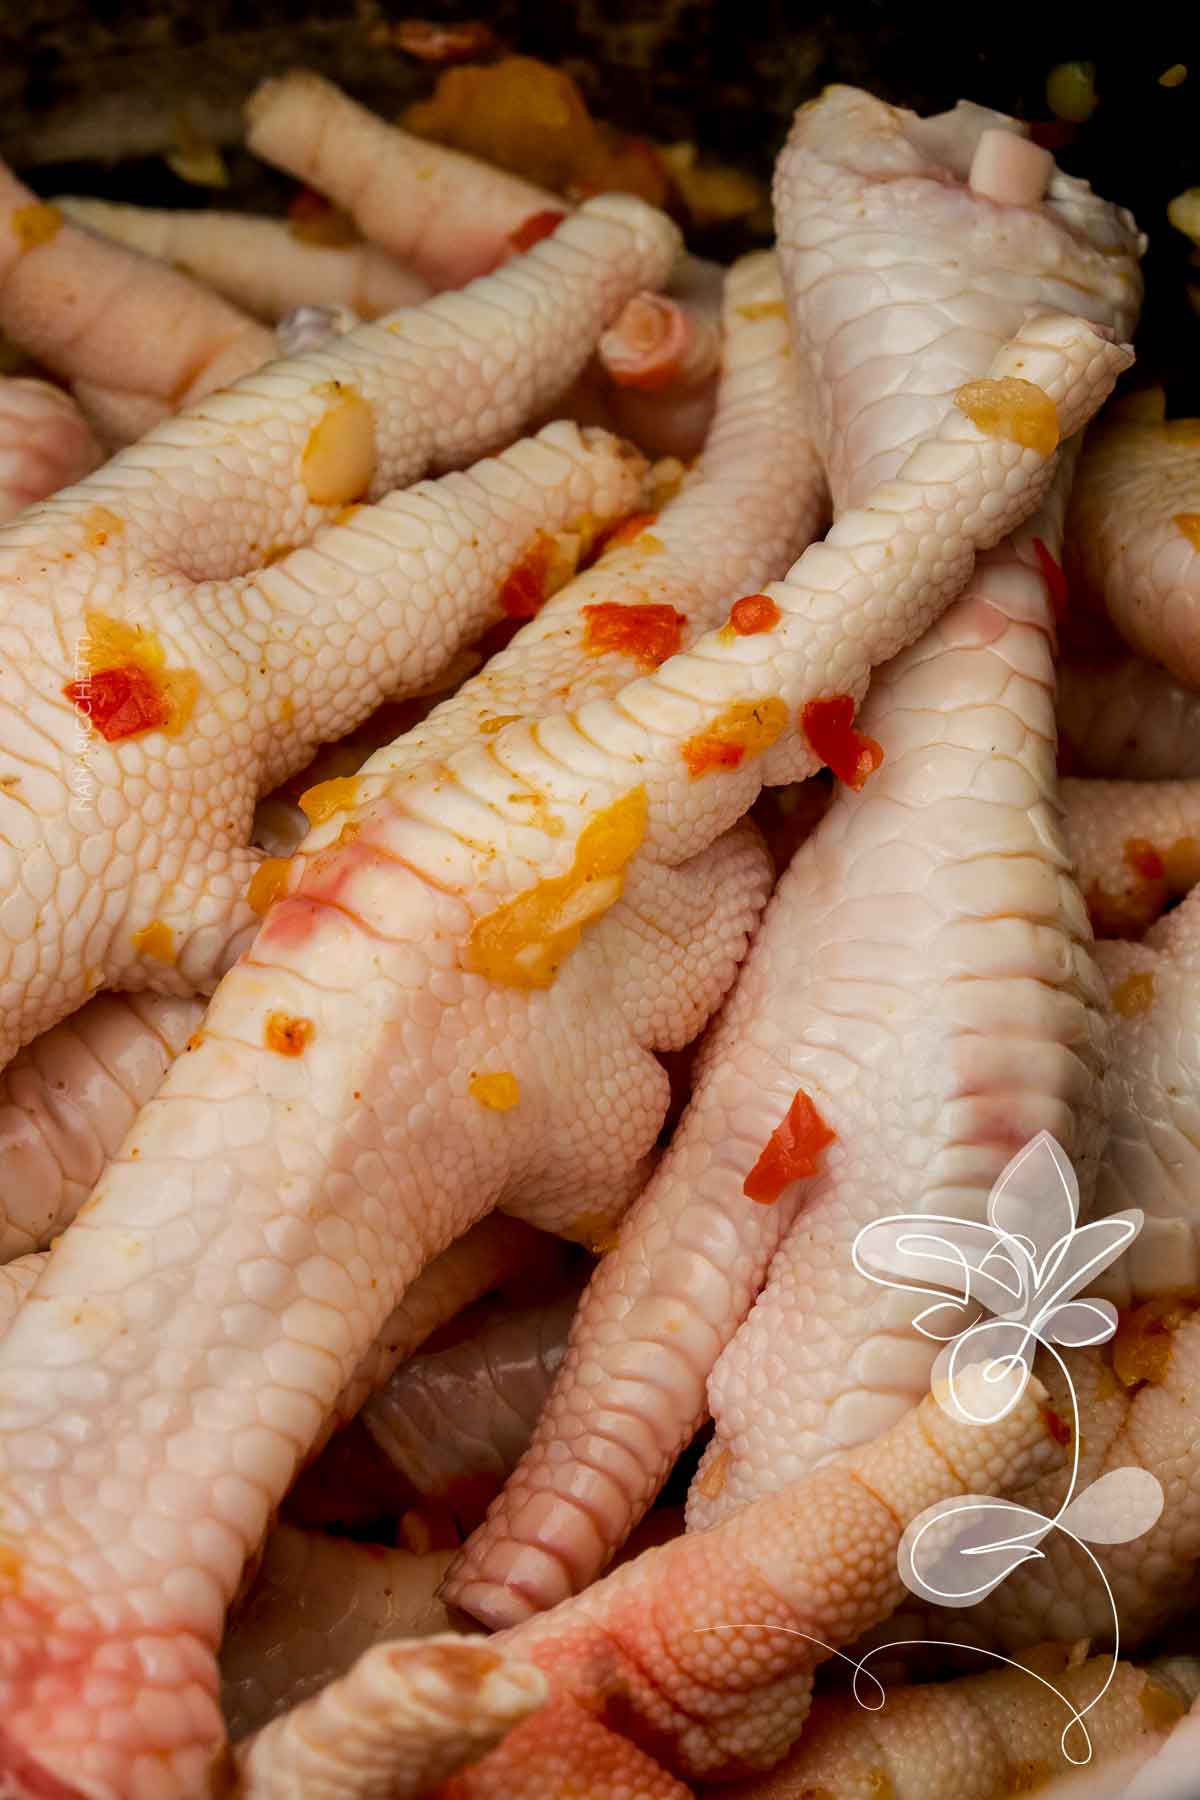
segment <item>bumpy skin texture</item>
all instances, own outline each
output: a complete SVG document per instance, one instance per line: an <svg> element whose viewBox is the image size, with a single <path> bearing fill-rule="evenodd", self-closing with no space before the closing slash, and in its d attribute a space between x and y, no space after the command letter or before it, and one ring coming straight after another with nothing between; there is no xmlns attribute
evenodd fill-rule
<svg viewBox="0 0 1200 1800"><path fill-rule="evenodd" d="M38 1768L94 1797L201 1788L219 1741L214 1650L242 1566L374 1334L424 1262L496 1203L556 1230L602 1231L625 1206L666 1109L666 1075L649 1050L685 1043L729 985L765 894L767 871L756 833L729 830L757 795L765 758L697 779L682 750L732 705L777 700L779 722L830 689L862 694L872 666L920 634L970 578L976 551L1008 535L1043 497L1056 459L986 435L956 412L862 512L849 513L768 592L781 610L775 630L746 637L714 632L620 692L566 715L510 724L426 772L394 774L367 762L350 805L309 834L282 900L212 1001L199 1048L170 1071L0 1348L2 1531L21 1568L20 1591L0 1599L0 1767L28 1788ZM1076 321L1050 317L1027 329L990 373L1018 364L1053 398L1066 437L1105 399L1129 354ZM549 987L508 986L470 966L508 919L517 945L561 964ZM510 1112L489 1111L468 1090L472 1072L513 1074L521 1100ZM282 1014L302 1054L273 1049L272 1016ZM645 832L621 899L621 875L640 830L638 790L644 790ZM122 1725L101 1739L93 1718L103 1671L103 1711ZM572 876L589 825L599 863ZM790 743L790 760L809 773L818 759Z"/></svg>
<svg viewBox="0 0 1200 1800"><path fill-rule="evenodd" d="M438 1788L434 1800L510 1800L514 1794L552 1795L563 1800L615 1800L694 1800L693 1791L645 1752L598 1721L586 1702L558 1694L507 1738L503 1755L491 1755Z"/></svg>
<svg viewBox="0 0 1200 1800"><path fill-rule="evenodd" d="M1200 420L1179 420L1162 423L1112 423L1088 435L1073 499L1069 524L1067 571L1074 591L1082 601L1106 610L1109 618L1135 650L1161 664L1184 685L1200 686Z"/></svg>
<svg viewBox="0 0 1200 1800"><path fill-rule="evenodd" d="M441 1636L418 1645L380 1644L366 1653L346 1675L248 1740L236 1753L238 1792L248 1800L414 1800L466 1762L475 1759L542 1704L548 1687L539 1670L499 1658L484 1642Z"/></svg>
<svg viewBox="0 0 1200 1800"><path fill-rule="evenodd" d="M1103 944L1096 949L1113 1001L1113 1055L1105 1087L1111 1130L1097 1185L1095 1209L1099 1215L1139 1206L1148 1216L1138 1236L1105 1279L1104 1291L1119 1303L1200 1290L1200 1210L1197 1205L1200 1156L1200 894L1195 891L1185 903L1155 926L1140 944Z"/></svg>
<svg viewBox="0 0 1200 1800"><path fill-rule="evenodd" d="M1152 781L1200 777L1200 696L1155 665L1131 655L1123 659L1094 666L1066 661L1059 668L1058 715L1061 746L1066 750L1069 769L1080 775Z"/></svg>
<svg viewBox="0 0 1200 1800"><path fill-rule="evenodd" d="M272 334L188 276L99 237L47 210L6 168L0 167L0 327L8 338L47 369L69 382L85 413L108 445L130 443L167 415L254 370L274 354Z"/></svg>
<svg viewBox="0 0 1200 1800"><path fill-rule="evenodd" d="M156 1091L168 1067L200 1025L204 1008L199 1002L150 994L101 996L23 1049L0 1077L0 1259L7 1260L44 1247L67 1226L94 1187L143 1104Z"/></svg>
<svg viewBox="0 0 1200 1800"><path fill-rule="evenodd" d="M247 105L247 141L252 150L326 195L351 215L364 236L436 288L454 286L492 270L513 254L513 236L531 221L570 210L563 198L488 164L405 133L372 114L316 74L298 71L262 84ZM654 454L692 457L702 448L713 405L713 382L693 379L699 366L693 357L667 370L669 381L652 392L613 386L601 351L572 392L566 411L583 421L617 429ZM687 257L672 282L672 295L683 303L683 312L668 303L669 318L704 340L706 356L714 351L710 327L720 302L716 267ZM646 296L633 296L636 318Z"/></svg>
<svg viewBox="0 0 1200 1800"><path fill-rule="evenodd" d="M100 464L104 456L86 420L67 394L47 382L18 377L0 379L0 523L5 523L24 508L83 477Z"/></svg>
<svg viewBox="0 0 1200 1800"><path fill-rule="evenodd" d="M1050 310L1071 311L1129 336L1140 304L1139 243L1131 217L1092 195L1087 184L1056 171L1040 207L998 207L964 186L981 134L1001 118L970 105L924 120L848 87L833 87L799 113L776 170L775 201L781 259L800 353L809 364L820 397L822 442L836 508L855 503L895 469L904 451L936 426L955 387L977 375L1029 317Z"/></svg>
<svg viewBox="0 0 1200 1800"><path fill-rule="evenodd" d="M74 223L162 262L183 266L187 271L260 320L272 325L300 305L347 306L365 320L427 299L431 286L376 245L361 242L334 246L305 240L293 226L281 219L216 211L163 210L67 196L54 202Z"/></svg>
<svg viewBox="0 0 1200 1800"><path fill-rule="evenodd" d="M630 543L614 546L550 600L486 666L378 758L375 766L398 770L420 766L491 730L496 720L558 711L603 696L612 696L644 666L634 653L597 647L591 639L588 607L663 606L678 614L678 642L686 646L723 621L731 600L780 574L815 536L826 512L826 493L798 381L775 258L765 253L744 258L730 271L725 287L724 366L714 424L698 463L685 477L680 490Z"/></svg>
<svg viewBox="0 0 1200 1800"><path fill-rule="evenodd" d="M862 728L883 746L884 763L859 794L842 792L783 877L722 1020L704 1049L693 1100L662 1165L591 1284L572 1333L571 1351L528 1453L448 1588L455 1600L494 1622L583 1586L654 1494L679 1451L710 1409L718 1427L689 1498L689 1523L704 1528L757 1494L795 1479L831 1451L874 1437L924 1393L936 1347L911 1325L924 1300L880 1292L855 1271L850 1251L858 1230L887 1211L933 1211L982 1218L989 1189L1010 1155L1040 1129L1052 1129L1078 1161L1086 1188L1099 1152L1104 989L1085 952L1086 924L1054 819L1053 675L1049 607L1040 575L1010 546L980 560L971 589L928 634L877 677L861 713ZM817 1176L769 1206L747 1199L742 1184L799 1088L838 1136Z"/></svg>
<svg viewBox="0 0 1200 1800"><path fill-rule="evenodd" d="M743 1319L789 1229L796 1201L762 1210L742 1194L742 1183L800 1085L841 1139L826 1180L804 1194L805 1218L818 1208L817 1242L800 1224L737 1348L726 1352L707 1398L720 1423L702 1484L725 1489L710 1502L692 1490L697 1524L810 1466L817 1455L877 1432L922 1392L932 1356L903 1310L866 1287L848 1258L854 1233L902 1193L909 1205L978 1212L1008 1155L1044 1126L1068 1141L1087 1175L1099 1151L1100 984L1080 947L1087 930L1052 817L1055 782L1052 657L1046 596L1028 540L1019 559L999 553L976 573L979 603L905 660L912 692L867 702L865 730L884 741L885 765L858 800L845 800L792 865L700 1074L700 1093L663 1167L596 1279L575 1325L570 1356L530 1450L447 1586L453 1600L493 1626L552 1603L591 1578L650 1499L705 1410L703 1382ZM799 115L775 177L780 261L835 504L848 508L898 469L911 438L946 416L957 383L981 372L998 342L1077 283L1085 309L1108 328L1128 329L1140 292L1131 222L1057 174L1043 208L1001 209L960 186L989 115L970 107L924 122L850 89L832 89ZM863 693L829 655L820 691ZM862 977L863 936L885 947L869 988ZM1057 548L1060 501L1036 528ZM880 722L891 703L903 714L894 745ZM767 762L802 776L793 745ZM1004 916L986 924L998 883Z"/></svg>
<svg viewBox="0 0 1200 1800"><path fill-rule="evenodd" d="M326 1682L343 1674L362 1653L378 1642L443 1633L450 1629L446 1610L434 1595L450 1553L438 1550L425 1556L277 1525L267 1539L258 1575L232 1618L221 1649L221 1705L231 1736L236 1741L317 1692Z"/></svg>
<svg viewBox="0 0 1200 1800"><path fill-rule="evenodd" d="M816 1699L798 1749L767 1777L730 1790L728 1800L833 1800L955 1800L999 1800L1038 1788L1053 1775L1072 1769L1060 1742L1069 1718L1063 1699L1080 1711L1100 1693L1113 1669L1110 1657L1097 1657L1074 1667L1036 1666L1054 1693L1025 1670L1010 1668L957 1681L888 1692L882 1711L873 1712L849 1697ZM1182 1715L1200 1685L1197 1669L1142 1669L1123 1661L1103 1696L1085 1715L1093 1769L1100 1771L1112 1756L1141 1744L1147 1750L1163 1746L1165 1721ZM1066 1741L1076 1760L1086 1754L1083 1738L1076 1727Z"/></svg>
<svg viewBox="0 0 1200 1800"><path fill-rule="evenodd" d="M1025 1468L1056 1467L1062 1452L1049 1439L1034 1382L996 1432L949 1418L932 1397L876 1443L749 1507L709 1533L691 1534L643 1555L551 1613L492 1638L494 1650L544 1668L557 1692L570 1694L605 1725L653 1748L656 1758L675 1774L725 1779L770 1767L795 1741L809 1712L814 1669L862 1629L864 1620L885 1618L901 1594L896 1548L906 1523L928 1505L965 1491L1003 1493ZM494 1769L521 1769L523 1732L517 1732L489 1761Z"/></svg>
<svg viewBox="0 0 1200 1800"><path fill-rule="evenodd" d="M22 602L5 623L0 698L0 765L18 780L0 793L0 858L7 894L0 922L1 1059L106 985L186 993L209 987L257 923L244 895L259 858L244 846L255 799L401 687L419 687L497 612L496 591L539 528L556 530L584 514L617 517L637 500L640 460L624 446L561 423L481 464L409 493L390 493L432 464L445 469L511 437L523 418L565 384L626 294L669 265L678 237L665 219L633 201L599 200L580 210L557 234L479 285L350 333L328 349L268 367L161 427L77 487L22 516L0 535L0 583ZM155 634L170 670L191 671L200 685L193 712L177 738L156 731L108 744L63 694L64 685L86 674L87 616L98 612ZM347 494L337 485L338 407L352 407L360 454L346 481L383 499L337 524ZM313 500L303 458L314 431L325 432L331 483ZM156 922L169 930L170 963L137 949L132 936ZM481 410L477 383L493 395Z"/></svg>
<svg viewBox="0 0 1200 1800"><path fill-rule="evenodd" d="M1098 937L1137 937L1171 904L1186 894L1200 878L1200 780L1162 781L1103 781L1068 779L1061 788L1068 842L1080 887Z"/></svg>

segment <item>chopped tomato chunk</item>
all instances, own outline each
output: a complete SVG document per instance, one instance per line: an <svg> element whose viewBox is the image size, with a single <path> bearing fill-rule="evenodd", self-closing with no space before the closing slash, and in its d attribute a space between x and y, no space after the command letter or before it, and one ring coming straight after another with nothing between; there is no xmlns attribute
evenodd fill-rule
<svg viewBox="0 0 1200 1800"><path fill-rule="evenodd" d="M62 692L91 722L107 741L115 742L166 726L170 718L169 704L158 682L144 669L135 664L95 671L82 679L68 683Z"/></svg>
<svg viewBox="0 0 1200 1800"><path fill-rule="evenodd" d="M811 748L839 779L854 790L861 789L870 775L876 771L884 759L883 749L876 741L852 728L855 709L854 700L848 695L840 695L829 699L810 702L802 708L802 728Z"/></svg>
<svg viewBox="0 0 1200 1800"><path fill-rule="evenodd" d="M736 635L756 635L773 629L781 617L779 607L769 596L762 594L751 594L736 601L730 611L729 623Z"/></svg>
<svg viewBox="0 0 1200 1800"><path fill-rule="evenodd" d="M825 1123L812 1101L803 1089L798 1089L784 1118L774 1131L744 1183L743 1190L748 1198L763 1204L775 1203L791 1182L817 1172L819 1154L838 1136Z"/></svg>

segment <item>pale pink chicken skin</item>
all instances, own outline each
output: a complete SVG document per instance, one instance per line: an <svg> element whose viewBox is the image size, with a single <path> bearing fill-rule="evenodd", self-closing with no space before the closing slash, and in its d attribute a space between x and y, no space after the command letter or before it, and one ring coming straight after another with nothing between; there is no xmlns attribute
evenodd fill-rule
<svg viewBox="0 0 1200 1800"><path fill-rule="evenodd" d="M300 305L346 306L366 320L427 298L432 286L377 245L363 242L337 246L308 241L285 219L211 210L194 212L137 207L84 198L60 197L53 202L71 221L140 253L181 268L260 320L272 325Z"/></svg>
<svg viewBox="0 0 1200 1800"><path fill-rule="evenodd" d="M103 453L82 413L65 392L47 382L20 377L0 379L0 525L7 522L25 507L86 476L103 461Z"/></svg>
<svg viewBox="0 0 1200 1800"><path fill-rule="evenodd" d="M310 71L296 70L261 83L246 104L246 143L252 152L333 200L352 217L364 237L436 288L456 287L492 270L505 253L504 240L545 210L567 211L564 201L507 172L400 130L350 99L334 85Z"/></svg>
<svg viewBox="0 0 1200 1800"><path fill-rule="evenodd" d="M139 1112L200 1024L204 1009L200 1002L151 994L100 996L22 1050L0 1077L0 1261L44 1248L70 1221L90 1193Z"/></svg>
<svg viewBox="0 0 1200 1800"><path fill-rule="evenodd" d="M1072 1770L1060 1740L1070 1718L1066 1703L1085 1713L1091 1752L1088 1770L1104 1780L1112 1758L1133 1747L1148 1755L1163 1748L1170 1721L1181 1718L1200 1688L1200 1666L1177 1659L1173 1664L1141 1668L1123 1661L1100 1701L1091 1705L1111 1675L1111 1657L1096 1657L1068 1667L1066 1646L1033 1661L1040 1681L1024 1669L1010 1668L942 1683L890 1690L878 1713L850 1697L821 1697L815 1702L798 1748L767 1777L728 1789L727 1800L880 1800L1003 1800L1042 1788L1054 1774ZM1076 1760L1086 1753L1078 1727L1066 1740Z"/></svg>
<svg viewBox="0 0 1200 1800"><path fill-rule="evenodd" d="M235 1755L236 1791L245 1800L417 1800L445 1777L480 1756L544 1703L549 1684L537 1668L500 1658L483 1640L444 1636L417 1643L380 1644L365 1653L344 1676L239 1745Z"/></svg>
<svg viewBox="0 0 1200 1800"><path fill-rule="evenodd" d="M327 196L350 214L365 237L437 288L456 285L490 271L510 256L524 229L538 230L571 209L559 196L476 159L409 135L369 112L321 77L306 70L263 82L247 104L247 143L257 154ZM720 303L718 267L688 257L666 297L654 285L631 299L571 397L570 414L626 432L653 454L691 457L701 450L712 413L717 362L713 328ZM622 385L627 374L634 374L637 386Z"/></svg>
<svg viewBox="0 0 1200 1800"><path fill-rule="evenodd" d="M689 1498L689 1523L703 1529L763 1492L786 1485L834 1450L872 1439L924 1393L937 1347L912 1327L923 1298L881 1294L854 1269L851 1247L859 1229L886 1211L934 1211L981 1217L991 1185L1015 1150L1045 1128L1067 1145L1089 1189L1102 1143L1103 986L1086 953L1087 925L1054 818L1053 650L1050 603L1027 540L980 559L970 591L914 646L877 676L860 715L861 728L883 747L883 764L859 793L843 792L784 874L722 1020L703 1049L693 1100L664 1162L592 1282L573 1329L571 1350L528 1453L446 1587L455 1602L490 1623L506 1623L586 1585L655 1492L708 1409L718 1426ZM819 1174L767 1206L747 1198L742 1185L799 1089L839 1140L824 1153Z"/></svg>
<svg viewBox="0 0 1200 1800"><path fill-rule="evenodd" d="M395 491L430 467L450 468L510 439L522 420L566 386L624 297L670 266L679 238L666 220L634 200L591 201L547 240L478 285L352 332L312 355L276 363L159 427L78 486L27 512L0 533L0 580L22 601L7 623L0 771L0 863L8 895L0 912L0 1062L106 985L192 994L209 988L258 923L246 891L261 858L245 847L255 800L396 692L420 688L499 613L498 589L538 531L622 515L638 502L643 462L628 446L561 422L473 467L407 493ZM109 744L62 690L87 676L95 617L150 633L149 650L194 699L174 738L159 729ZM345 502L376 501L347 516Z"/></svg>
<svg viewBox="0 0 1200 1800"><path fill-rule="evenodd" d="M1180 682L1193 689L1200 687L1200 420L1184 419L1161 422L1110 422L1089 434L1081 461L1069 519L1067 572L1078 600L1101 610L1136 652L1164 666Z"/></svg>
<svg viewBox="0 0 1200 1800"><path fill-rule="evenodd" d="M570 1354L530 1450L447 1582L447 1596L489 1625L512 1623L591 1580L654 1493L705 1411L704 1381L721 1355L707 1398L719 1430L689 1504L697 1525L796 1475L821 1455L874 1434L923 1392L934 1350L912 1329L913 1312L869 1289L849 1261L855 1232L904 1192L910 1204L977 1212L1010 1154L1044 1126L1071 1145L1088 1186L1099 1152L1103 988L1083 949L1087 925L1056 831L1052 618L1034 547L1026 539L1018 559L998 551L977 572L978 604L964 604L961 645L953 624L908 655L912 700L885 675L866 703L865 731L883 739L884 764L859 798L843 800L791 866L698 1074L700 1096L577 1316ZM853 505L898 467L911 436L945 416L956 388L1008 332L1071 292L1106 329L1130 330L1141 295L1133 221L1057 172L1042 207L1003 210L961 185L997 116L969 106L924 122L851 89L835 88L800 113L776 172L779 258L836 508ZM800 1086L841 1139L822 1181L772 1208L757 1208L741 1185ZM902 970L886 1003L863 983L863 935L880 944L875 984ZM1038 530L1058 550L1062 492ZM771 1283L733 1349L727 1348L776 1258ZM983 928L998 883L1007 920ZM925 1091L910 1088L931 1058L942 1072ZM893 705L902 714L892 746L880 720ZM979 977L948 988L947 976L967 969ZM783 1255L797 1202L804 1212ZM1010 759L996 765L996 731ZM941 896L925 894L939 870Z"/></svg>
<svg viewBox="0 0 1200 1800"><path fill-rule="evenodd" d="M618 624L630 607L651 605L667 623L656 655L665 655L673 642L688 643L722 618L730 592L778 574L816 533L825 509L824 483L808 432L774 258L760 254L745 259L730 272L725 299L724 368L714 426L697 465L683 478L681 490L628 546L612 546L593 568L566 585L487 667L399 741L397 765L418 766L489 729L496 719L522 716L613 691L640 666L637 656L590 643L588 607L605 607ZM45 1242L71 1218L133 1118L127 1109L104 1116L104 1091L81 1083L62 1064L78 1027L68 1022L61 1037L28 1047L44 1076L61 1083L54 1114L39 1131L16 1117L9 1145L0 1135L0 1196L19 1183L20 1217L48 1221L40 1237L14 1241L14 1250ZM276 856L290 856L308 827L304 814L266 806L255 813L254 840ZM380 739L367 733L321 752L308 785L356 770ZM122 1000L127 1060L158 1053ZM86 1137L103 1151L82 1170L73 1137ZM135 1095L139 1104L155 1090L147 1069ZM110 1001L101 1021L111 1035L119 1015ZM174 1045L180 1051L197 1018Z"/></svg>
<svg viewBox="0 0 1200 1800"><path fill-rule="evenodd" d="M1153 927L1140 944L1098 944L1097 958L1108 982L1113 1011L1113 1056L1106 1083L1110 1134L1097 1186L1094 1209L1099 1216L1135 1204L1148 1215L1139 1235L1106 1277L1104 1291L1120 1304L1200 1290L1200 892L1194 891L1184 903Z"/></svg>
<svg viewBox="0 0 1200 1800"><path fill-rule="evenodd" d="M1020 1465L1054 1469L1063 1454L1049 1434L1038 1385L1033 1382L997 1431L952 1419L931 1396L876 1443L741 1511L711 1532L690 1534L642 1556L554 1611L489 1640L494 1651L543 1668L558 1694L571 1695L608 1729L652 1748L657 1762L683 1778L729 1779L773 1766L799 1737L811 1705L814 1669L859 1634L866 1619L885 1619L902 1593L896 1548L907 1522L937 1500L966 1492L1004 1493L1021 1480ZM474 1770L451 1783L440 1800L492 1800L501 1771L510 1775L509 1793L537 1793L543 1720L535 1717Z"/></svg>
<svg viewBox="0 0 1200 1800"><path fill-rule="evenodd" d="M276 353L270 332L183 273L93 235L41 202L0 164L0 326L8 338L53 373L67 380L88 419L108 445L131 443L167 415L254 370Z"/></svg>
<svg viewBox="0 0 1200 1800"><path fill-rule="evenodd" d="M1084 1638L1098 1652L1114 1643L1114 1610L1119 1621L1121 1654L1134 1654L1171 1620L1193 1618L1200 1587L1200 1317L1194 1295L1165 1311L1154 1307L1124 1315L1113 1345L1069 1353L1066 1359L1081 1427L1075 1493L1080 1494L1104 1474L1125 1467L1149 1470L1161 1484L1164 1504L1155 1524L1128 1542L1078 1545L1066 1530L1054 1530L1039 1541L1039 1558L1015 1569L984 1601L968 1609L933 1608L914 1614L910 1603L870 1637L887 1641L926 1638L1017 1656L1048 1640L1073 1644ZM1006 1490L1011 1498L1053 1519L1067 1491L1068 1472L1062 1468ZM1043 1352L1036 1364L1055 1414L1071 1427L1076 1416L1063 1374ZM967 1651L963 1662L973 1668L979 1659Z"/></svg>
<svg viewBox="0 0 1200 1800"><path fill-rule="evenodd" d="M1095 667L1064 661L1059 667L1058 710L1060 744L1067 752L1071 771L1078 775L1151 781L1200 777L1200 694L1182 685L1161 668L1132 655Z"/></svg>
<svg viewBox="0 0 1200 1800"><path fill-rule="evenodd" d="M1200 878L1200 781L1108 781L1069 779L1060 784L1068 841L1078 880L1098 937L1138 937L1170 903L1184 896Z"/></svg>
<svg viewBox="0 0 1200 1800"><path fill-rule="evenodd" d="M647 1046L682 1041L727 986L762 897L763 855L748 832L730 833L768 773L808 774L818 758L783 729L797 707L831 689L861 696L872 666L918 636L969 580L976 550L1005 537L1044 497L1056 459L984 432L955 410L863 512L850 512L767 593L781 611L775 630L746 638L715 632L609 699L591 699L576 714L511 724L427 774L360 776L354 805L309 834L288 894L214 998L199 1048L170 1072L0 1347L5 1536L22 1563L21 1589L2 1601L3 1768L28 1787L34 1767L90 1796L196 1792L220 1746L214 1650L245 1560L375 1331L423 1262L496 1202L558 1230L621 1207L666 1107L666 1078ZM1105 398L1129 353L1072 319L1033 323L982 374L1003 380L1016 362L1052 401L1067 439ZM682 750L734 706L782 731L777 746L713 777L694 778ZM513 953L560 972L549 988L521 989L470 968L475 958L505 973L503 920L514 921ZM513 1116L491 1111L467 1090L471 1072L512 1074L522 1096ZM272 1012L295 1021L304 1054L283 1056L264 1042ZM588 824L596 863L570 877ZM545 826L528 823L527 794L550 810ZM360 826L353 841L326 855L347 822ZM93 1718L103 1670L105 1736ZM609 908L571 954L579 927ZM644 832L621 902L622 872Z"/></svg>

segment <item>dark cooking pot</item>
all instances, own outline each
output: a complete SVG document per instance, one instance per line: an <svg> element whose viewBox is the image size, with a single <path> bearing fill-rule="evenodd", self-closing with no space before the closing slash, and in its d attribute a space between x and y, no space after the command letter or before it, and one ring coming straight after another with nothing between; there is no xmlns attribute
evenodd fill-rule
<svg viewBox="0 0 1200 1800"><path fill-rule="evenodd" d="M310 0L11 0L0 8L0 151L37 187L192 206L205 203L202 191L177 181L161 161L183 114L198 135L227 147L239 141L241 102L261 77L298 63L321 70L369 105L391 115L429 90L436 71L399 51L379 48L377 26L416 13L439 22L483 17L510 47L571 67L598 116L666 143L692 137L706 150L767 175L794 108L833 79L866 86L887 99L928 111L967 97L1034 120L1047 118L1045 75L1067 57L1093 59L1102 103L1059 154L1062 164L1132 208L1153 242L1148 267L1150 302L1142 335L1142 371L1167 374L1173 411L1200 411L1200 360L1185 291L1188 244L1165 221L1170 196L1200 181L1200 32L1188 7L1143 5L1127 15L1082 5L937 5L854 0L828 10L775 0L576 0L575 6L549 6L540 0ZM276 206L283 186L247 157L233 157L235 203ZM745 235L729 234L698 247L722 256L746 248ZM1168 66L1191 63L1190 78L1172 89L1158 83Z"/></svg>

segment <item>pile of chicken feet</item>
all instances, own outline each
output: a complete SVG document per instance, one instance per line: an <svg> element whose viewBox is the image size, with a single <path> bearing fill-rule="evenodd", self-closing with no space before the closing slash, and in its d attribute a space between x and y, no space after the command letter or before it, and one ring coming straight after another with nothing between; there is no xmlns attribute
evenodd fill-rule
<svg viewBox="0 0 1200 1800"><path fill-rule="evenodd" d="M1063 1696L1083 1707L1111 1672L1113 1595L1122 1659L1087 1721L1095 1760L1063 1793L1163 1794L1189 1764L1196 1658L1135 1659L1194 1602L1200 1545L1200 1032L1200 753L1200 428L1140 393L1079 439L1131 361L1144 243L1130 217L1060 171L1017 122L969 103L925 120L842 86L800 110L775 172L776 247L721 271L687 256L670 220L629 196L567 202L388 126L312 75L267 82L248 106L249 146L351 215L361 241L322 248L267 219L42 202L3 174L0 330L41 372L0 384L0 862L0 1330L0 1794L101 1800L550 1796L666 1800L722 1790L752 1800L997 1800L1065 1772ZM1012 1153L1044 1130L1069 1154L1090 1217L1141 1207L1147 1223L1108 1281L1124 1313L1117 1346L1070 1352L1084 1474L1145 1467L1165 1494L1150 1532L1087 1557L1063 1534L979 1606L936 1618L971 1673L893 1687L881 1712L813 1682L837 1651L882 1634L905 1598L896 1553L907 1524L933 1503L981 1491L1053 1510L1068 1478L1066 1374L1045 1363L1001 1422L981 1428L935 1403L921 1297L865 1281L851 1255L861 1227L894 1212L978 1218ZM663 1151L671 1053L697 1042L687 1105ZM654 1502L709 1417L684 1516ZM402 1518L397 1548L338 1534L382 1518Z"/></svg>

